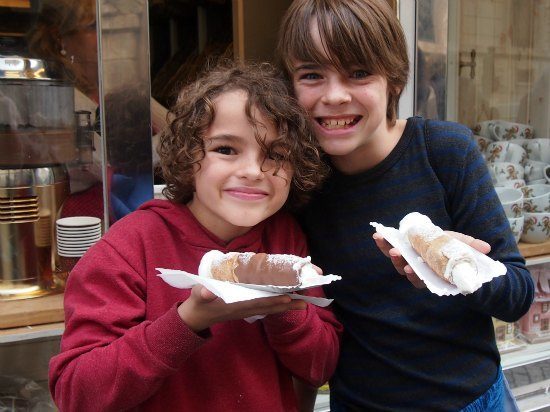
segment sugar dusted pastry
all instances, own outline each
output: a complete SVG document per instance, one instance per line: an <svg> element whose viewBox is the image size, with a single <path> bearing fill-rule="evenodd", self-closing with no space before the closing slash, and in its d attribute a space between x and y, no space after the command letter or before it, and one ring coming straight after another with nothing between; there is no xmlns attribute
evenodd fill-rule
<svg viewBox="0 0 550 412"><path fill-rule="evenodd" d="M428 217L417 212L413 212L404 217L400 223L399 232L405 234L414 249L438 276L457 286L462 293L471 293L478 289L482 283L478 276L478 270L475 258L470 248L462 242L445 233L441 228L433 224Z"/></svg>
<svg viewBox="0 0 550 412"><path fill-rule="evenodd" d="M311 263L310 257L304 258L294 255L245 252L244 253L232 252L225 254L215 249L206 253L201 260L199 267L199 276L207 277L224 281L249 284L296 287L300 286L303 278L307 276L319 276Z"/></svg>

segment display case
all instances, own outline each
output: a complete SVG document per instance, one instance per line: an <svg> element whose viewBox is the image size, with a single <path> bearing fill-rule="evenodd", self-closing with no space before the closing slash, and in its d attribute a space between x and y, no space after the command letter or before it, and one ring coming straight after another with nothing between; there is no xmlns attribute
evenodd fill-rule
<svg viewBox="0 0 550 412"><path fill-rule="evenodd" d="M152 164L147 2L101 1L40 0L27 2L0 2L0 170L0 302L34 297L61 292L71 269L90 246L96 242L111 224L153 196L153 179ZM0 328L12 324L0 319Z"/></svg>
<svg viewBox="0 0 550 412"><path fill-rule="evenodd" d="M550 189L544 169L550 162L550 48L550 31L547 23L550 18L550 0L400 0L399 5L400 19L406 31L413 72L400 104L400 118L414 115L456 121L471 128L480 150L485 157L496 188L519 244L519 250L526 259L537 288L535 300L529 312L515 325L494 319L495 334L502 357L502 365L521 410L541 410L549 407L550 370L549 313L550 231L546 229L548 206L546 194ZM511 188L523 198L513 207L514 202L508 202L499 194ZM532 215L533 199L545 201L539 215ZM535 188L544 192L536 196L528 194Z"/></svg>
<svg viewBox="0 0 550 412"><path fill-rule="evenodd" d="M1 388L6 389L5 374L32 380L46 388L48 359L59 350L59 341L63 328L63 288L72 268L89 247L116 221L153 196L153 165L152 161L148 24L148 2L144 0L33 0L29 1L0 1L0 340Z"/></svg>

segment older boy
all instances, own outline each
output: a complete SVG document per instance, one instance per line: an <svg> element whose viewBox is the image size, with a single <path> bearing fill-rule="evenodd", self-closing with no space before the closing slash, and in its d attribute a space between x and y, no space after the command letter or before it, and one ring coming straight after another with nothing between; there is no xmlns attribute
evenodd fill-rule
<svg viewBox="0 0 550 412"><path fill-rule="evenodd" d="M526 313L533 299L533 283L519 252L481 156L467 128L456 123L429 121L419 118L397 119L397 104L408 77L408 62L404 35L395 14L384 0L295 0L287 12L280 31L279 50L286 73L293 84L296 97L311 117L317 139L330 158L333 173L302 215L302 223L308 237L312 256L326 271L341 274L344 280L325 289L328 295L336 299L334 309L345 329L339 364L331 383L331 411L400 410L502 410L505 393L499 353L495 342L491 316L513 322ZM403 216L413 210L428 215L436 225L481 239L492 245L491 257L504 263L508 270L506 276L495 278L473 294L440 298L423 288L416 288L404 277L400 276L372 239L371 220L396 227Z"/></svg>

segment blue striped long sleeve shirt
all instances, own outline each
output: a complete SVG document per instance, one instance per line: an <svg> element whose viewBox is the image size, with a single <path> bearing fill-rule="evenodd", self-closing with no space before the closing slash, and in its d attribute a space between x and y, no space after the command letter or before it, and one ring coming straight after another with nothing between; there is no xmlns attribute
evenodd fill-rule
<svg viewBox="0 0 550 412"><path fill-rule="evenodd" d="M533 282L517 247L483 159L468 128L454 123L410 118L399 142L386 159L372 169L357 175L345 175L335 172L299 217L307 236L313 261L326 272L341 275L343 279L326 287L327 296L334 298L333 309L345 328L338 368L330 383L331 395L350 410L426 411L458 410L480 397L495 381L500 363L491 316L508 322L518 320L529 309L534 293ZM396 272L390 260L381 253L372 239L374 229L368 223L374 221L396 228L404 215L414 211L423 213L444 230L458 231L486 241L493 247L489 256L507 265L507 275L492 279L473 294L441 297L425 289L416 289L407 279Z"/></svg>

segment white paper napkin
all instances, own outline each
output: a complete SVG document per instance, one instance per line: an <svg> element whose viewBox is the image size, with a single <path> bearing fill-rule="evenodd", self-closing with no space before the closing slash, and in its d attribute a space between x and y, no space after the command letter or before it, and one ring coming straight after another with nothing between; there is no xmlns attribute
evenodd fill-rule
<svg viewBox="0 0 550 412"><path fill-rule="evenodd" d="M427 265L416 251L412 247L404 235L396 229L392 227L387 227L379 223L373 222L369 222L393 247L397 248L405 259L421 280L423 280L429 290L439 296L454 295L461 293L457 286L453 285L441 278ZM486 283L495 277L501 276L507 273L505 265L498 261L496 261L472 248L475 260L478 266L478 275L482 283Z"/></svg>

